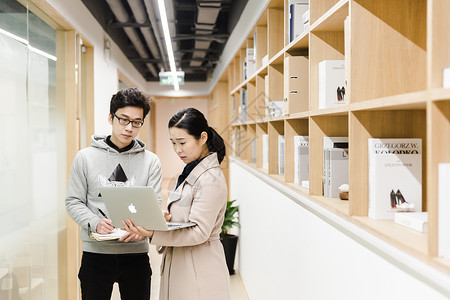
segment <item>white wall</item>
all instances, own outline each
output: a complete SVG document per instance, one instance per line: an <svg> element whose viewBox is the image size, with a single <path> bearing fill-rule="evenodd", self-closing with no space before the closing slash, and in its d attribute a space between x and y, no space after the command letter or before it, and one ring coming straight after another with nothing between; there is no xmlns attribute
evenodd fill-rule
<svg viewBox="0 0 450 300"><path fill-rule="evenodd" d="M277 299L324 299L329 300L348 299L410 299L448 299L450 283L449 278L417 260L370 236L344 220L339 221L328 219L326 211L322 208L322 215L315 212L321 211L320 207L303 198L302 206L285 192L281 192L281 185L274 182L239 162L232 160L230 164L230 199L238 199L240 206L239 270L250 299L254 300ZM447 295L440 294L439 289Z"/></svg>
<svg viewBox="0 0 450 300"><path fill-rule="evenodd" d="M95 126L95 134L111 134L111 127L107 121L109 110L109 103L112 95L116 93L118 88L118 69L122 72L140 88L145 90L147 83L134 67L127 59L110 37L103 31L103 29L80 0L47 0L47 2L73 26L94 48L94 76ZM107 37L110 41L111 45L111 61L107 62L104 58L104 41Z"/></svg>
<svg viewBox="0 0 450 300"><path fill-rule="evenodd" d="M178 157L174 151L171 144L168 131L168 122L170 119L178 110L189 107L194 107L200 111L208 118L207 110L208 111L207 101L206 98L192 99L172 99L167 98L163 99L158 99L154 100L156 104L156 134L155 132L156 153L161 160L163 175L164 179L174 179L176 184L177 177L182 171L185 165Z"/></svg>

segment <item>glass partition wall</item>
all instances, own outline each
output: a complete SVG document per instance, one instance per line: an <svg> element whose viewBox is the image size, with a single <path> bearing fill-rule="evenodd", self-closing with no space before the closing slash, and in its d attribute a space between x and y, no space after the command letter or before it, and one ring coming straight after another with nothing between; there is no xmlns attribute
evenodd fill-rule
<svg viewBox="0 0 450 300"><path fill-rule="evenodd" d="M60 221L63 211L65 188L65 176L64 97L57 97L57 64L61 63L56 56L57 36L57 28L41 18L45 15L30 7L28 1L0 0L0 138L0 299L58 299L58 240L59 232L64 231L64 224ZM60 280L66 277L62 274Z"/></svg>

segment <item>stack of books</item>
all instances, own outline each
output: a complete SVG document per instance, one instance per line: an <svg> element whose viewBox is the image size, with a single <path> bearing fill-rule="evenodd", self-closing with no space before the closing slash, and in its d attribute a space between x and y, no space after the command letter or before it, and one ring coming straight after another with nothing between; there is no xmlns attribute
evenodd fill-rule
<svg viewBox="0 0 450 300"><path fill-rule="evenodd" d="M349 157L348 150L348 137L324 137L323 140L323 195L327 197L338 198L339 196L339 187L343 184L348 184L349 180L349 172L348 161Z"/></svg>

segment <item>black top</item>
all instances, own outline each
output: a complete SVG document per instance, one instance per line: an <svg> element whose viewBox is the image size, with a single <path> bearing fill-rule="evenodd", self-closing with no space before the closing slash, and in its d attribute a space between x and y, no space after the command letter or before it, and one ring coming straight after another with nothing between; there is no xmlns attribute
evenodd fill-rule
<svg viewBox="0 0 450 300"><path fill-rule="evenodd" d="M202 158L197 160L186 165L183 170L181 174L179 175L176 187L175 186L175 191L181 183L186 179L191 172L205 157Z"/></svg>
<svg viewBox="0 0 450 300"><path fill-rule="evenodd" d="M106 143L111 147L116 150L120 153L130 150L134 145L134 140L127 146L123 148L119 149L110 139L111 135L108 135L106 139Z"/></svg>

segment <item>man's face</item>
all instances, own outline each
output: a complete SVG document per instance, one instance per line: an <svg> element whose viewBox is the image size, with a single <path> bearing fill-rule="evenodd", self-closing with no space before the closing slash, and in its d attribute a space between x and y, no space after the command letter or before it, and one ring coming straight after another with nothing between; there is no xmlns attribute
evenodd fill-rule
<svg viewBox="0 0 450 300"><path fill-rule="evenodd" d="M119 149L121 149L129 145L139 132L140 128L133 127L133 122L131 122L127 125L121 125L127 122L126 120L132 121L143 122L143 108L131 106L127 106L117 110L114 116L110 114L109 117L109 122L112 126L111 142L115 144ZM117 119L121 118L122 120Z"/></svg>

